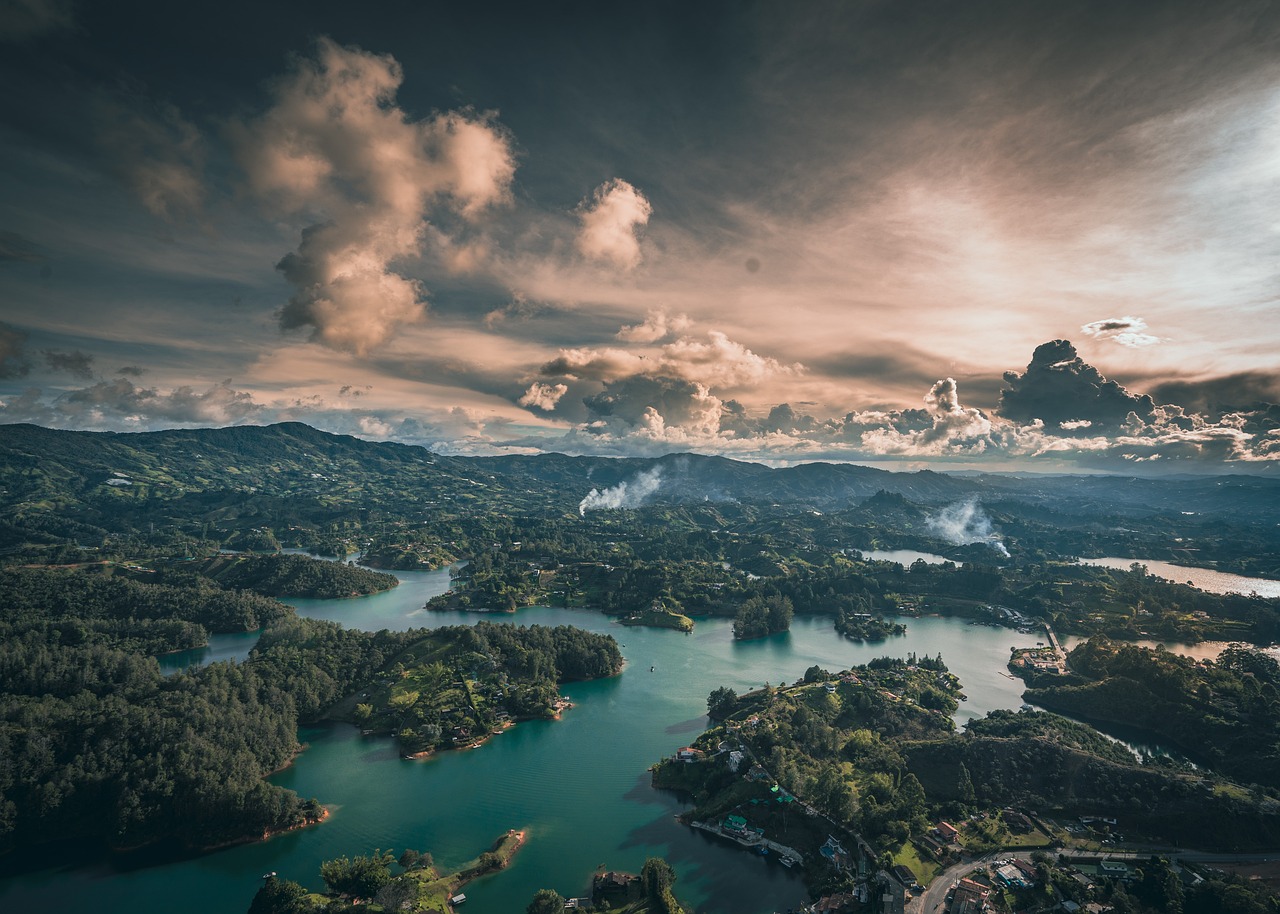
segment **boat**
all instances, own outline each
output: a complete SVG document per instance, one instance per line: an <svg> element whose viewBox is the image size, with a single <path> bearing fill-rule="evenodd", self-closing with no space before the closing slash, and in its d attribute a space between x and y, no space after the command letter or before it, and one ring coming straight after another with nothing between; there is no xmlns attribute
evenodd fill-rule
<svg viewBox="0 0 1280 914"><path fill-rule="evenodd" d="M769 852L768 848L762 845L757 848L758 852L761 856L766 856Z"/></svg>
<svg viewBox="0 0 1280 914"><path fill-rule="evenodd" d="M650 668L650 672L654 672L656 668L655 666L651 666Z"/></svg>
<svg viewBox="0 0 1280 914"><path fill-rule="evenodd" d="M790 868L794 866L797 861L795 859L788 856L781 856L779 862L785 867Z"/></svg>

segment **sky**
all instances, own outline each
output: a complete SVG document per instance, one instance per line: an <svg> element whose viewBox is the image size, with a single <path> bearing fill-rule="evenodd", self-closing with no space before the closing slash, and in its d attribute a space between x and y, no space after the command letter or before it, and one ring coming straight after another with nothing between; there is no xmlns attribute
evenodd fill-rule
<svg viewBox="0 0 1280 914"><path fill-rule="evenodd" d="M1107 472L1277 472L1280 442L1280 5L1272 2L914 2L484 3L168 3L0 0L0 224L0 422L115 431L300 421L331 432L420 444L451 454L558 452L634 456L690 451L782 464L831 459L900 468Z"/></svg>

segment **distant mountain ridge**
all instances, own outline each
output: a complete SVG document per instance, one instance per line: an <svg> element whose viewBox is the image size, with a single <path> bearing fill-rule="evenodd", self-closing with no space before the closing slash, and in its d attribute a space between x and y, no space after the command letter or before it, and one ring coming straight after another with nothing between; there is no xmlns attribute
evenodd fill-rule
<svg viewBox="0 0 1280 914"><path fill-rule="evenodd" d="M937 471L895 472L852 464L812 463L778 469L717 456L676 454L655 458L574 457L556 453L486 457L441 456L419 446L334 435L295 421L273 425L128 433L55 430L32 425L0 425L0 504L56 507L58 500L111 485L124 489L136 486L169 498L221 490L259 493L265 496L378 499L370 484L455 498L473 498L480 489L518 511L522 506L572 510L591 489L605 490L656 471L658 481L651 500L667 503L739 501L762 505L806 505L826 511L852 506L882 491L899 494L919 504L938 505L969 499L1049 503L1064 511L1182 512L1263 520L1280 516L1280 480L1252 476L1182 477L1174 479L1086 476L951 475Z"/></svg>

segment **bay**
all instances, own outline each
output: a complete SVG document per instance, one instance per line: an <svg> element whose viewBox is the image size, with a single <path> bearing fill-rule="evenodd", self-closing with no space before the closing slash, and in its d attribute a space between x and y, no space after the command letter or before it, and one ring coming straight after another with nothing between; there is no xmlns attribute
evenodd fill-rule
<svg viewBox="0 0 1280 914"><path fill-rule="evenodd" d="M480 914L521 912L537 888L550 887L565 895L584 894L598 865L636 871L648 855L663 855L676 867L680 898L708 914L763 914L796 906L806 895L797 874L678 824L673 817L685 807L676 796L650 788L647 766L691 741L706 725L706 695L719 685L745 691L768 682L795 681L813 664L835 671L881 656L942 655L969 695L955 718L961 724L994 708L1018 708L1023 686L1004 672L1010 646L1032 646L1035 637L935 616L908 620L908 634L874 645L853 643L834 632L830 616L797 616L790 631L752 642L734 642L729 619L701 618L690 636L667 629L624 628L596 611L531 606L511 615L424 611L425 599L448 588L448 570L434 572L397 572L403 583L392 591L351 600L292 600L300 614L370 630L472 624L479 618L506 624L572 625L618 637L628 664L622 674L607 680L568 684L561 690L576 704L558 722L525 722L473 751L444 753L423 762L403 760L388 738L364 738L346 724L305 730L300 736L310 747L272 781L331 805L331 818L317 827L184 860L163 860L159 852L69 866L50 860L42 868L0 880L0 908L7 910L93 910L107 914L178 909L193 914L245 911L266 871L318 888L321 860L383 848L428 850L446 867L471 859L507 828L526 828L530 840L508 869L467 886L468 910Z"/></svg>

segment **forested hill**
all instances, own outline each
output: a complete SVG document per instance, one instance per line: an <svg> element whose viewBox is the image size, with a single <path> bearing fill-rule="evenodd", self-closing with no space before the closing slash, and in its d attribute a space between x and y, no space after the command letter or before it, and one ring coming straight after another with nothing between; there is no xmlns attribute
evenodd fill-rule
<svg viewBox="0 0 1280 914"><path fill-rule="evenodd" d="M440 456L421 447L328 434L297 422L274 425L136 433L101 433L52 430L30 425L0 425L0 505L21 514L61 507L124 509L159 498L214 512L254 494L262 512L270 512L273 497L330 506L358 504L365 508L413 509L450 503L459 506L486 501L501 503L506 510L573 511L592 488L604 490L648 473L654 482L651 499L666 503L736 501L757 504L806 504L826 510L848 506L882 491L900 494L917 503L937 505L968 498L1032 502L1072 514L1101 511L1139 514L1190 512L1224 517L1265 519L1280 514L1280 480L1249 476L1191 477L1157 479L1098 476L956 476L928 471L901 473L848 464L817 463L777 469L720 457L680 454L654 458L571 457L559 454L473 458Z"/></svg>

